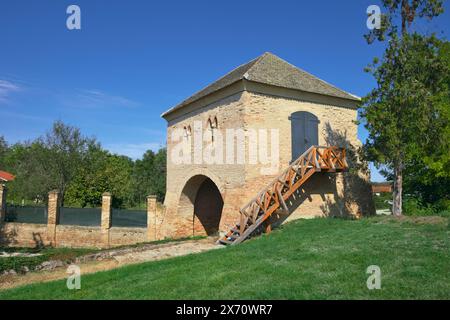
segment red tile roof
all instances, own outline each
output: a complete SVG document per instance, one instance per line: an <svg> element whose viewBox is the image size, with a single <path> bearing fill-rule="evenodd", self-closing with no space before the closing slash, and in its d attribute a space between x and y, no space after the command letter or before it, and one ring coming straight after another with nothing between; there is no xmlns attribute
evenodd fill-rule
<svg viewBox="0 0 450 320"><path fill-rule="evenodd" d="M392 183L390 182L384 182L380 183L372 183L372 192L375 193L388 193L392 192Z"/></svg>
<svg viewBox="0 0 450 320"><path fill-rule="evenodd" d="M0 180L7 181L11 181L15 179L15 176L10 173L4 171L0 171Z"/></svg>

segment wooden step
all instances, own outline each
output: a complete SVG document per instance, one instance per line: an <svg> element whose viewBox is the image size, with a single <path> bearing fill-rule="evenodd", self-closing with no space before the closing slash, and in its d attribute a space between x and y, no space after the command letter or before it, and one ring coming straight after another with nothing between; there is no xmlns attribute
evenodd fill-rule
<svg viewBox="0 0 450 320"><path fill-rule="evenodd" d="M223 239L219 239L219 242L222 244L226 245L230 245L234 242L232 241L231 241Z"/></svg>
<svg viewBox="0 0 450 320"><path fill-rule="evenodd" d="M285 211L284 209L280 208L278 209L274 212L274 213L278 215L289 215L289 211Z"/></svg>
<svg viewBox="0 0 450 320"><path fill-rule="evenodd" d="M232 240L234 240L240 237L240 235L233 234L227 237L230 238Z"/></svg>

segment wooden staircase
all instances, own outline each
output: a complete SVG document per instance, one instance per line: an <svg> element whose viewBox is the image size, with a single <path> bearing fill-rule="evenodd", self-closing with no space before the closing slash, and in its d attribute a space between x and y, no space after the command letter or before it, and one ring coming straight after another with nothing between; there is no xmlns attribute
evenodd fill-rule
<svg viewBox="0 0 450 320"><path fill-rule="evenodd" d="M234 227L224 236L218 240L218 243L226 245L234 245L242 242L254 233L257 229L261 229L265 221L275 212L280 209L287 214L289 211L285 201L297 190L316 172L339 172L346 171L348 167L344 148L332 147L312 146L266 187L260 191L256 197L240 209L240 222ZM268 229L270 232L270 224Z"/></svg>

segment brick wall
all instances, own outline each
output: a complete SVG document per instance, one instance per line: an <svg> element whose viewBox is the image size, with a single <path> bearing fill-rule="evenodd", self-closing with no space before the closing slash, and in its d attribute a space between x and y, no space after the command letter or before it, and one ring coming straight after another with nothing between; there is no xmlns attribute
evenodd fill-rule
<svg viewBox="0 0 450 320"><path fill-rule="evenodd" d="M168 159L167 170L167 185L165 218L161 231L164 236L174 237L187 236L204 232L194 209L197 196L207 178L211 180L220 192L223 202L219 231L225 232L238 221L240 208L256 195L259 190L267 185L275 176L262 175L260 170L268 165L254 164L189 164L175 164L170 161L171 154L178 142L171 141L171 135L176 129L191 126L197 121L201 121L204 129L210 117L217 117L219 129L224 137L227 128L237 129L241 128L246 131L253 129L279 129L280 163L278 173L287 167L292 158L291 149L291 122L289 118L292 113L299 111L306 111L315 115L319 120L319 144L346 147L351 172L334 174L317 174L306 183L290 203L291 215L279 219L280 224L293 219L305 217L327 216L370 215L374 213L368 174L363 163L358 160L357 149L362 145L357 136L357 113L355 102L315 94L301 93L244 81L241 87L237 84L229 87L226 92L218 92L184 107L186 111L179 111L168 119L167 136ZM248 138L245 142L246 157L248 154Z"/></svg>
<svg viewBox="0 0 450 320"><path fill-rule="evenodd" d="M8 223L4 223L0 225L0 244L3 246L32 247L44 245L49 245L47 234L47 225L41 224Z"/></svg>
<svg viewBox="0 0 450 320"><path fill-rule="evenodd" d="M128 245L150 241L147 237L147 228L124 228L112 227L110 230L110 246L112 247L124 245Z"/></svg>
<svg viewBox="0 0 450 320"><path fill-rule="evenodd" d="M162 239L162 237L155 235L155 230L160 230L162 212L164 208L156 203L156 196L149 196L149 205L147 209L148 223L148 228L133 228L111 227L111 194L104 194L102 201L102 223L100 227L71 226L58 224L59 218L59 195L57 191L52 191L49 195L48 224L43 224L7 223L2 220L0 223L0 245L5 246L25 247L46 246L84 248L106 248L152 241Z"/></svg>
<svg viewBox="0 0 450 320"><path fill-rule="evenodd" d="M35 247L41 245L53 245L57 247L88 248L103 248L121 246L147 242L147 228L127 228L111 227L109 237L109 244L104 243L100 227L66 226L60 225L56 226L56 243L47 242L47 225L41 224L5 223L0 228L0 245L6 246L25 247Z"/></svg>

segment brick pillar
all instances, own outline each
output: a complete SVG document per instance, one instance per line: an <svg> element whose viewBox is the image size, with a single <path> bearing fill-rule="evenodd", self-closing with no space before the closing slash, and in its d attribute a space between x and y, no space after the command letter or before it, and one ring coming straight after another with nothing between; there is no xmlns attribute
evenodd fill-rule
<svg viewBox="0 0 450 320"><path fill-rule="evenodd" d="M0 185L0 224L4 222L5 221L6 213L6 195L7 189L5 185L1 184Z"/></svg>
<svg viewBox="0 0 450 320"><path fill-rule="evenodd" d="M158 240L157 237L157 209L156 204L157 200L155 195L149 195L147 198L147 240L150 241L154 241Z"/></svg>
<svg viewBox="0 0 450 320"><path fill-rule="evenodd" d="M105 247L109 247L110 245L110 239L111 217L111 200L112 198L110 193L106 192L102 194L101 224L101 227L102 241Z"/></svg>
<svg viewBox="0 0 450 320"><path fill-rule="evenodd" d="M58 225L59 221L60 196L59 191L55 190L49 192L48 197L48 209L47 232L47 236L48 240L52 246L56 246L56 226Z"/></svg>

